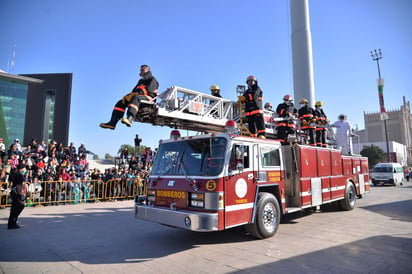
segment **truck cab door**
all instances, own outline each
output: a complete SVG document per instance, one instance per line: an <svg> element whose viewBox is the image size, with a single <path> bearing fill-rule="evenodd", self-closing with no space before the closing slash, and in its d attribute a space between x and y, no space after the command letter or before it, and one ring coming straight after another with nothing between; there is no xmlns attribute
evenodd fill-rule
<svg viewBox="0 0 412 274"><path fill-rule="evenodd" d="M255 186L252 160L253 158L252 145L236 143L232 145L230 162L229 167L229 175L225 181L225 228L232 227L248 223L251 218L255 193Z"/></svg>

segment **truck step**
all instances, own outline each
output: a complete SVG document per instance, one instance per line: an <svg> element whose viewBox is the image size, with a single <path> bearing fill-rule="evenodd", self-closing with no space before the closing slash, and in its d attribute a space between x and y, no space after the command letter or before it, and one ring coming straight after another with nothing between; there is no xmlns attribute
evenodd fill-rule
<svg viewBox="0 0 412 274"><path fill-rule="evenodd" d="M285 212L286 214L289 213L297 212L302 210L302 208L298 207L286 207Z"/></svg>

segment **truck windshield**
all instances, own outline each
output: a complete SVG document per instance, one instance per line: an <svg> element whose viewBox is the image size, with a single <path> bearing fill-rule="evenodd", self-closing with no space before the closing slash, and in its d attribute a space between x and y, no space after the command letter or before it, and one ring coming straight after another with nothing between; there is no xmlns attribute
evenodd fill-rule
<svg viewBox="0 0 412 274"><path fill-rule="evenodd" d="M160 145L154 164L151 175L194 175L207 176L219 174L223 168L227 139L220 137L215 138L199 139L191 139L178 142L165 143Z"/></svg>
<svg viewBox="0 0 412 274"><path fill-rule="evenodd" d="M393 172L393 171L392 167L386 167L380 166L382 167L375 167L373 170L373 172Z"/></svg>

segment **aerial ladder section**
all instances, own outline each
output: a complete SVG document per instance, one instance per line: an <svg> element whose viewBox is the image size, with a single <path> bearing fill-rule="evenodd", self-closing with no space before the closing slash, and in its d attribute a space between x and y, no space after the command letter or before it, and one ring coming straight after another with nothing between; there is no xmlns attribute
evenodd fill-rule
<svg viewBox="0 0 412 274"><path fill-rule="evenodd" d="M134 119L139 122L148 123L153 125L166 126L171 128L182 129L204 132L224 132L225 127L227 120L235 120L247 133L246 120L242 108L237 103L230 100L188 89L176 86L172 86L151 101L142 101L139 112ZM276 138L276 123L284 119L277 117L276 113L272 111L264 110L264 116L267 138Z"/></svg>

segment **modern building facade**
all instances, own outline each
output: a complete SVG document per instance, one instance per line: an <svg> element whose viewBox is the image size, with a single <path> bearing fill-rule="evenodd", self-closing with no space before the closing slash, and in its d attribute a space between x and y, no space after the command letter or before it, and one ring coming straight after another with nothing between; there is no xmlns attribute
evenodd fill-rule
<svg viewBox="0 0 412 274"><path fill-rule="evenodd" d="M2 137L6 145L12 142L16 139L20 140L22 145L27 145L32 139L48 141L53 139L64 144L68 143L70 110L72 79L72 73L43 74L36 74L14 75L0 72L0 137Z"/></svg>

